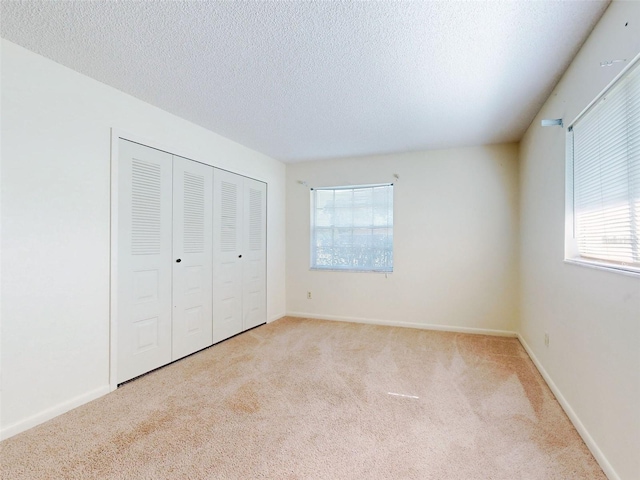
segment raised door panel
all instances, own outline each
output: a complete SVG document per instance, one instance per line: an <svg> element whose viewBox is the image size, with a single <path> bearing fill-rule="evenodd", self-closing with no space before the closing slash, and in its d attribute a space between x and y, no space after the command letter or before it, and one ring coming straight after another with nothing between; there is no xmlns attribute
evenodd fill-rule
<svg viewBox="0 0 640 480"><path fill-rule="evenodd" d="M212 284L213 228L212 224L213 210L213 168L178 156L174 156L173 179L173 327L172 336L173 340L172 359L176 360L206 347L212 344Z"/></svg>
<svg viewBox="0 0 640 480"><path fill-rule="evenodd" d="M214 213L213 217L214 239L213 334L213 342L216 343L239 333L243 330L242 313L242 253L243 231L242 226L243 204L243 177L220 169L214 169Z"/></svg>
<svg viewBox="0 0 640 480"><path fill-rule="evenodd" d="M244 226L243 245L243 331L252 328L266 322L266 188L266 184L249 178L244 178L244 209L243 222Z"/></svg>
<svg viewBox="0 0 640 480"><path fill-rule="evenodd" d="M172 157L167 153L124 140L119 140L118 186L118 254L117 327L118 343L117 382L121 383L170 362L171 358L171 318L172 314L171 297L172 213Z"/></svg>

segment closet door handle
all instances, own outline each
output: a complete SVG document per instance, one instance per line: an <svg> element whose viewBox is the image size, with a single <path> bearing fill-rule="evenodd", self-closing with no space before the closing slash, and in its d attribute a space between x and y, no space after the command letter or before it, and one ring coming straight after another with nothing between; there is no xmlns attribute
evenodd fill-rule
<svg viewBox="0 0 640 480"><path fill-rule="evenodd" d="M177 259L176 262L176 263L180 263L181 261L181 259Z"/></svg>
<svg viewBox="0 0 640 480"><path fill-rule="evenodd" d="M238 258L242 258L242 257L241 253L239 256L238 254Z"/></svg>

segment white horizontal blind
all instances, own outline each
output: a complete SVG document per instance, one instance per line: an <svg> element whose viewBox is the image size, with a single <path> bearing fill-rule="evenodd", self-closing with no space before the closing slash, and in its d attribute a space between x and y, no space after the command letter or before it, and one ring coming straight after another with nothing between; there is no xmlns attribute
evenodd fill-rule
<svg viewBox="0 0 640 480"><path fill-rule="evenodd" d="M637 65L616 82L572 127L569 139L573 146L574 234L580 256L636 268L640 266L640 69Z"/></svg>
<svg viewBox="0 0 640 480"><path fill-rule="evenodd" d="M393 271L393 184L382 185L343 187L312 189L311 194L312 205L311 222L311 269L389 272Z"/></svg>

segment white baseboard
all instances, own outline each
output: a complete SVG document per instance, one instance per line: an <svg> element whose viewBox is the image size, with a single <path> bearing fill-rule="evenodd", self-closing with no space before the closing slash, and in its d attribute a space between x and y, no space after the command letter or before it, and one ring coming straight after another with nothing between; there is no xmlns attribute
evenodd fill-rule
<svg viewBox="0 0 640 480"><path fill-rule="evenodd" d="M609 480L620 480L620 478L587 430L577 415L542 365L532 350L521 335L518 332L517 337L545 381L561 406L578 432Z"/></svg>
<svg viewBox="0 0 640 480"><path fill-rule="evenodd" d="M516 332L504 330L487 329L467 327L459 327L444 325L415 323L409 322L401 322L378 319L372 319L356 317L349 317L329 315L325 315L300 312L288 312L286 316L317 319L358 323L387 326L393 326L422 329L462 333L479 334L496 336L513 337L517 336Z"/></svg>
<svg viewBox="0 0 640 480"><path fill-rule="evenodd" d="M105 385L86 393L78 396L49 408L39 413L8 426L0 430L0 440L3 440L43 423L55 417L100 397L110 392L110 385Z"/></svg>
<svg viewBox="0 0 640 480"><path fill-rule="evenodd" d="M620 480L620 478L577 415L524 339L519 333L503 330L486 329L405 322L397 322L385 320L315 314L299 312L287 312L285 316L335 321L341 321L377 325L394 326L463 333L481 334L511 337L517 337L552 392L580 435L609 480ZM110 385L105 385L52 407L0 430L0 441L27 430L75 408L98 398L110 392ZM268 323L278 320L285 315L277 315L268 319Z"/></svg>

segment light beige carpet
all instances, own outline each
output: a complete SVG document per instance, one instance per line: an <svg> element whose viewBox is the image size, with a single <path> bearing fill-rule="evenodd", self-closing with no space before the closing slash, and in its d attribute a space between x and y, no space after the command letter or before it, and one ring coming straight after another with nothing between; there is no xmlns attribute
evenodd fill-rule
<svg viewBox="0 0 640 480"><path fill-rule="evenodd" d="M165 479L250 479L254 478L317 479L601 479L606 478L516 339L322 321L286 318L258 328L122 386L117 391L1 443L2 479Z"/></svg>

